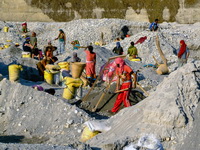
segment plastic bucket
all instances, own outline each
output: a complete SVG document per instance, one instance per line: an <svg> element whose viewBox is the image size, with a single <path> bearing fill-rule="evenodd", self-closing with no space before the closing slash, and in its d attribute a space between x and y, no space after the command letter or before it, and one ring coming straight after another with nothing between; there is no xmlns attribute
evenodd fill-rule
<svg viewBox="0 0 200 150"><path fill-rule="evenodd" d="M71 84L67 86L68 87L64 89L63 94L63 98L67 99L68 100L75 98L74 97L75 92L75 88L71 85L73 84Z"/></svg>
<svg viewBox="0 0 200 150"><path fill-rule="evenodd" d="M31 58L31 53L29 52L22 52L22 58Z"/></svg>
<svg viewBox="0 0 200 150"><path fill-rule="evenodd" d="M48 72L45 70L44 73L44 77L45 81L49 84L53 84L53 74Z"/></svg>
<svg viewBox="0 0 200 150"><path fill-rule="evenodd" d="M8 32L9 31L9 27L6 26L3 28L4 32Z"/></svg>
<svg viewBox="0 0 200 150"><path fill-rule="evenodd" d="M70 70L70 63L68 62L61 62L57 64L61 67L59 68L63 69Z"/></svg>
<svg viewBox="0 0 200 150"><path fill-rule="evenodd" d="M76 88L80 88L78 87L82 86L83 82L79 79L75 79L70 77L66 77L64 78L65 82L64 84L67 86L64 90L63 93L63 98L68 99L66 100L72 99L76 96L75 95Z"/></svg>
<svg viewBox="0 0 200 150"><path fill-rule="evenodd" d="M9 73L9 79L10 81L14 81L14 82L19 80L20 76L20 71L23 70L21 65L20 65L12 64L14 65L9 65L8 69Z"/></svg>
<svg viewBox="0 0 200 150"><path fill-rule="evenodd" d="M86 64L87 63L77 62L73 62L75 63L71 63L71 73L73 78L80 78L80 77L82 73L84 68L85 68Z"/></svg>
<svg viewBox="0 0 200 150"><path fill-rule="evenodd" d="M80 139L81 142L85 142L92 138L101 132L97 131L93 131L95 132L90 131L90 129L86 126L83 131Z"/></svg>
<svg viewBox="0 0 200 150"><path fill-rule="evenodd" d="M5 48L9 48L11 46L9 45L4 45Z"/></svg>
<svg viewBox="0 0 200 150"><path fill-rule="evenodd" d="M160 64L162 65L159 65L158 69L156 70L157 74L161 75L169 73L168 67L164 64Z"/></svg>

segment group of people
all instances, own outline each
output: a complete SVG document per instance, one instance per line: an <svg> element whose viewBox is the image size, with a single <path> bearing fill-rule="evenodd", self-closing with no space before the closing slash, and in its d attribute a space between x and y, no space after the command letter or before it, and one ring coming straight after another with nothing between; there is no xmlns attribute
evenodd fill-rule
<svg viewBox="0 0 200 150"><path fill-rule="evenodd" d="M120 90L113 108L109 111L112 113L116 113L120 108L121 103L123 102L126 108L130 106L129 95L131 91L131 88L135 88L136 86L137 79L136 74L125 62L121 57L117 57L114 61L116 65L116 70L117 82L116 91ZM93 46L87 46L84 50L84 51L86 55L86 66L85 70L86 72L86 76L89 82L89 85L92 86L96 78L96 73L95 69L96 61L96 54L93 50ZM53 52L58 49L56 48L58 47L52 46L51 41L49 41L47 46L45 46L44 50L44 54L45 56L37 65L39 72L41 76L44 76L44 72L46 64L52 64L54 63L59 59L53 55ZM33 58L35 54L36 56L37 42L36 34L37 33L33 32L31 37L27 37L25 43L24 41L23 47L24 51L28 51L32 53ZM187 46L183 40L181 40L180 43L180 47L177 53L179 66L181 66L187 62L187 58L189 57L189 51L187 48ZM66 37L64 31L60 28L58 37L54 40L59 40L59 44L58 53L61 54L65 51ZM135 44L132 40L128 49L127 53L132 59L137 58L138 54L138 51L136 47L135 48ZM114 53L119 55L123 55L124 51L120 44L120 41L116 41L116 46L113 50ZM154 31L158 30L158 19L156 19L155 22L150 25L150 31ZM79 49L80 45L79 41L76 40L70 43L73 45L73 50ZM74 50L73 54L73 62L79 62L82 60L76 55L78 54ZM134 79L134 82L132 82L132 79Z"/></svg>
<svg viewBox="0 0 200 150"><path fill-rule="evenodd" d="M27 36L25 37L25 41L22 46L23 46L23 51L28 52L30 53L32 58L34 58L36 56L38 59L39 60L43 58L42 51L38 49L37 44L37 40L36 33L34 32L32 32L31 36ZM59 31L59 34L57 38L55 38L55 40L59 40L59 44L58 48L57 55L60 54L64 53L65 50L66 38L64 31L61 28ZM51 43L51 41L49 41L47 46L45 46L44 51L44 55L49 57L53 57L53 50L54 52L57 48L58 47L53 47ZM22 29L22 31L27 32L25 29L24 25Z"/></svg>
<svg viewBox="0 0 200 150"><path fill-rule="evenodd" d="M30 53L32 58L34 58L36 55L38 58L38 60L40 60L42 56L41 57L42 53L43 52L39 51L39 49L37 47L37 39L35 31L34 33L33 31L31 36L27 36L25 37L25 41L22 46L23 47L23 51L28 52Z"/></svg>
<svg viewBox="0 0 200 150"><path fill-rule="evenodd" d="M189 49L188 49L186 44L184 40L181 40L180 43L180 45L178 49L176 50L175 50L174 54L177 55L178 59L178 67L182 67L183 65L187 63L188 58L190 54ZM152 23L151 23L149 27L150 31L157 31L159 28L158 24L159 20L158 19L154 19L156 20Z"/></svg>
<svg viewBox="0 0 200 150"><path fill-rule="evenodd" d="M116 91L120 90L121 91L118 95L113 108L108 112L112 113L112 114L117 112L120 108L121 103L123 102L125 107L127 107L131 106L130 104L129 97L128 99L131 89L131 88L135 88L137 83L136 78L137 80L137 76L130 67L126 65L123 59L119 58L117 58L116 60L115 58L115 63L117 66L116 72L117 78L117 82ZM176 50L175 54L177 55L178 59L178 67L180 67L187 63L187 60L190 54L189 50L184 40L181 40L180 43L180 47ZM138 52L136 47L133 45L136 43L132 42L131 42L129 47L127 53L131 58L135 58L138 56ZM114 53L120 55L124 54L122 53L124 52L122 47L121 46L119 41L116 42L116 46L113 50ZM158 19L155 19L155 22L152 23L149 28L151 32L152 31L157 31L158 29ZM134 77L134 83L132 87L132 79L131 75L135 76ZM120 86L120 80L122 84Z"/></svg>
<svg viewBox="0 0 200 150"><path fill-rule="evenodd" d="M130 44L129 49L128 47L127 56L128 54L130 59L135 59L138 55L138 51L136 47L135 48L135 43L132 41ZM122 46L121 46L119 41L117 42L116 43L116 47L114 47L113 51L112 49L113 53L114 53L118 55L123 55L124 53Z"/></svg>

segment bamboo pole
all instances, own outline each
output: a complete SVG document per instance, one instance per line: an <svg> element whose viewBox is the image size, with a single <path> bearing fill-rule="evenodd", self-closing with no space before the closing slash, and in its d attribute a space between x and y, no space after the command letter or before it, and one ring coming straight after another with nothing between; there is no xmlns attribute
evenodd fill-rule
<svg viewBox="0 0 200 150"><path fill-rule="evenodd" d="M164 55L163 51L161 49L158 35L156 35L156 45L159 53L164 64L167 66L167 60Z"/></svg>
<svg viewBox="0 0 200 150"><path fill-rule="evenodd" d="M152 56L157 65L159 66L160 64L155 57L156 56Z"/></svg>
<svg viewBox="0 0 200 150"><path fill-rule="evenodd" d="M106 94L106 92L103 92L103 93L95 106L92 110L92 112L95 112L98 106L105 96ZM106 88L106 91L109 90L111 83L110 81Z"/></svg>
<svg viewBox="0 0 200 150"><path fill-rule="evenodd" d="M148 97L149 95L149 93L145 90L144 89L138 82L136 85L136 86L142 90Z"/></svg>
<svg viewBox="0 0 200 150"><path fill-rule="evenodd" d="M169 70L167 64L167 60L164 55L163 51L161 49L158 34L156 37L156 45L161 58L164 64L160 64L157 70L156 69L157 74L161 74L160 75L169 73Z"/></svg>

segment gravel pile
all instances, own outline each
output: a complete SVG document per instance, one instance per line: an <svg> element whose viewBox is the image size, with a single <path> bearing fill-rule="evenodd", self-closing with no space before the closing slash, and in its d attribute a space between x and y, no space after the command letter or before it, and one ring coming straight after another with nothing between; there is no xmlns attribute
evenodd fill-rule
<svg viewBox="0 0 200 150"><path fill-rule="evenodd" d="M200 43L199 45L200 24L198 23L192 25L172 23L161 23L159 32L152 32L148 31L149 23L134 22L118 19L83 19L64 23L28 22L28 27L30 31L36 32L38 40L38 48L42 49L50 39L53 45L58 45L57 41L53 41L58 35L58 30L63 29L67 36L66 51L63 55L57 55L59 61L71 61L73 52L72 48L71 41L76 40L80 41L81 46L85 46L92 44L97 55L96 73L99 73L101 66L105 64L109 57L116 56L112 51L116 43L114 40L122 35L121 29L126 25L129 29L130 37L125 39L120 42L126 54L131 41L135 42L146 35L147 39L142 43L136 45L139 55L142 59L142 62L133 62L126 59L126 63L135 71L139 70L138 77L138 81L151 95L135 106L121 110L118 114L105 121L111 125L112 129L106 133L99 134L95 138L88 142L92 147L107 148L114 147L120 149L131 142L135 142L145 134L154 134L162 143L165 149L176 149L176 146L187 139L185 138L190 130L193 137L193 124L198 115L195 115L199 100L199 69ZM40 143L57 145L66 145L73 144L76 146L68 148L76 148L81 145L86 149L90 149L90 147L80 143L76 144L80 137L83 128L82 124L86 121L94 119L91 115L97 118L106 118L95 113L86 112L62 99L63 88L52 86L40 81L36 66L37 60L26 58L21 58L22 44L24 41L23 35L19 30L21 27L21 22L4 22L0 21L0 46L7 44L11 45L9 49L0 50L0 70L1 78L8 78L8 65L13 63L22 65L24 69L21 74L21 78L20 83L12 83L5 79L0 82L0 89L1 93L0 98L0 135L5 136L19 135L24 137L21 143ZM155 41L157 35L160 41L160 46L168 61L170 74L161 76L156 74L155 69L142 67L148 64L156 64L151 56L155 56L160 63L161 61ZM185 40L191 53L188 64L181 68L177 69L177 56L174 55L173 51L179 48L179 40ZM45 88L55 88L57 93L53 96L43 92L36 91L29 86L37 84L41 85ZM99 99L91 96L101 96L97 93L103 90L98 86L89 98L90 104L94 105L95 103L90 101ZM103 47L94 45L95 41L100 41L101 37L102 32L106 43ZM82 61L85 62L85 56L84 49L79 49L77 52ZM3 26L9 26L9 32L3 32ZM12 145L1 145L4 149L8 148L12 149ZM20 44L19 49L13 46L16 42ZM31 145L17 145L25 148ZM84 89L83 95L87 93L88 89ZM38 145L47 148L51 148L44 145ZM195 124L195 129L198 128ZM6 40L12 40L11 42Z"/></svg>
<svg viewBox="0 0 200 150"><path fill-rule="evenodd" d="M138 141L139 138L145 135L152 134L156 136L163 143L164 149L168 149L177 150L176 145L178 143L182 143L185 138L186 138L188 133L194 128L196 132L200 130L196 125L194 126L194 122L198 121L198 114L196 117L197 108L199 104L200 94L200 60L195 63L189 63L183 67L172 73L168 77L164 79L162 83L157 86L156 91L151 93L151 95L142 101L138 104L131 107L126 108L122 110L117 114L106 121L111 126L111 130L105 133L100 134L95 137L86 143L92 146L104 147L106 145L112 145L115 143L124 141L128 142L132 141L133 142ZM198 144L198 140L193 141L194 146ZM129 136L129 140L125 139Z"/></svg>

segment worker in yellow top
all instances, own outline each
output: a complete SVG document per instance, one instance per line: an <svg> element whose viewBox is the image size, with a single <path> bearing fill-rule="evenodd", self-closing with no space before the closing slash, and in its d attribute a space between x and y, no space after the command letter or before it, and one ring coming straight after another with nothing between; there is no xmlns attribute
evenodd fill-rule
<svg viewBox="0 0 200 150"><path fill-rule="evenodd" d="M131 59L135 59L136 58L138 54L138 50L137 49L134 45L134 42L129 43L131 44L129 48L128 47L128 52L127 53Z"/></svg>

